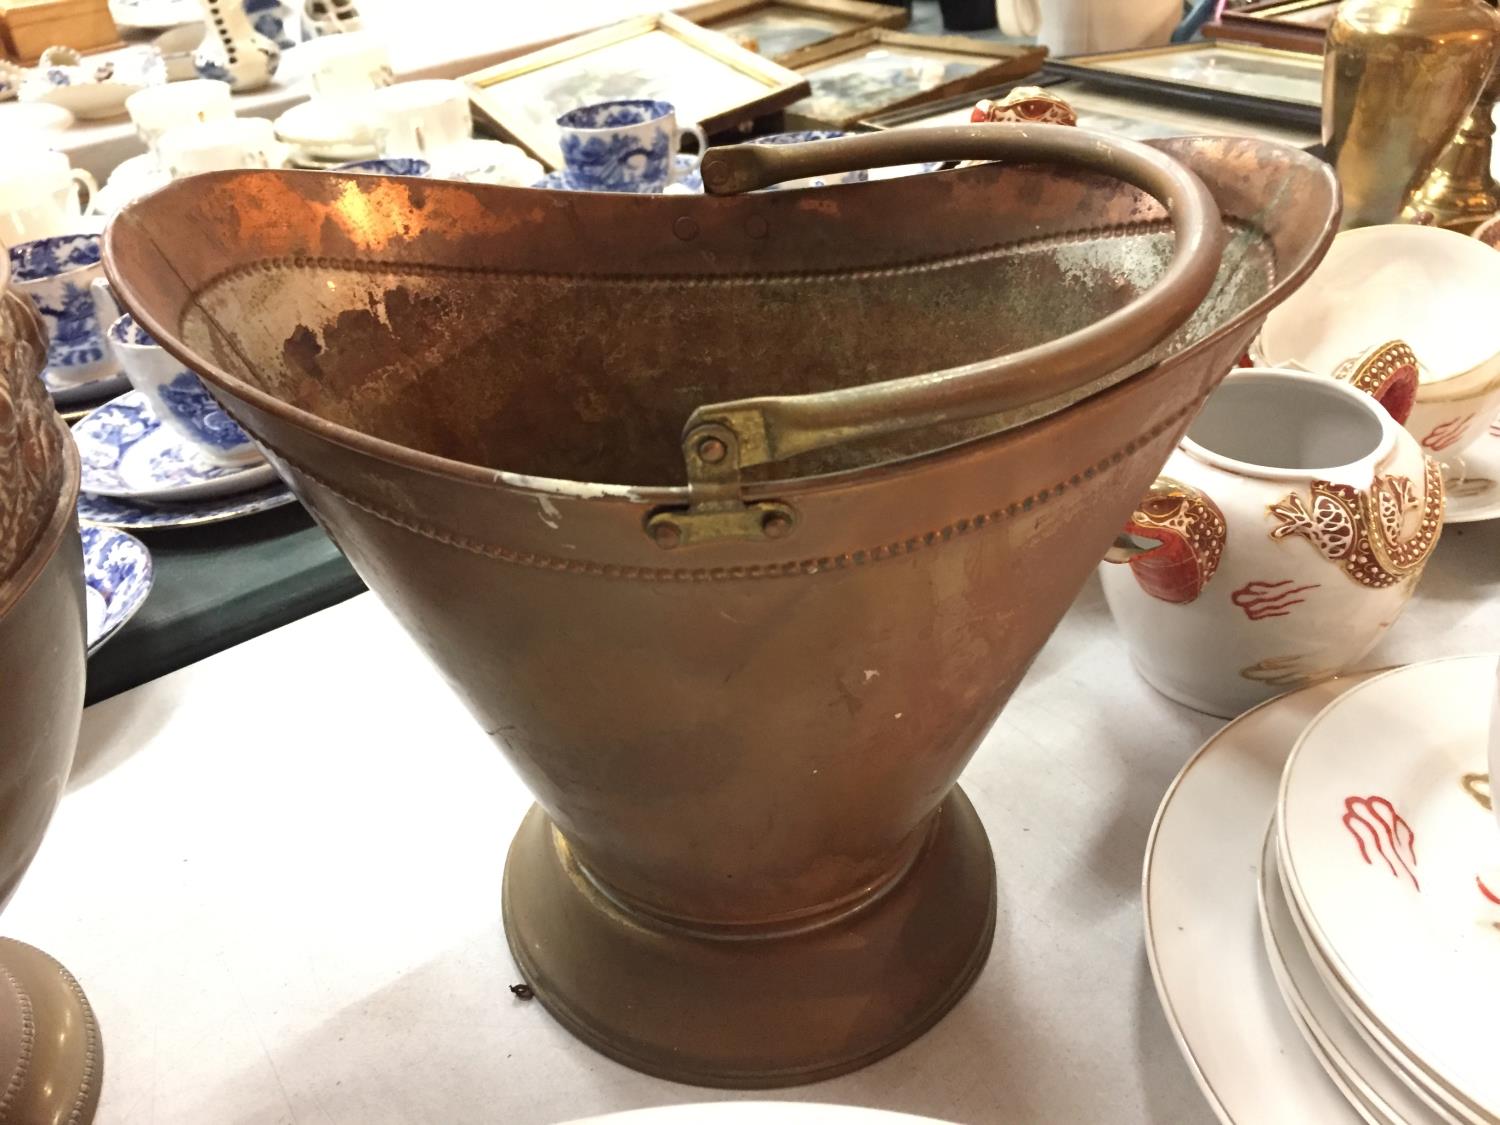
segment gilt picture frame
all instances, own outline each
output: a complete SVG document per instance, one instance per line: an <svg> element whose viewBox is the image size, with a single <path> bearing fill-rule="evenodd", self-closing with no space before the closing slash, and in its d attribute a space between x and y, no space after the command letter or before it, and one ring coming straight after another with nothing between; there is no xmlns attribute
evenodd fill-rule
<svg viewBox="0 0 1500 1125"><path fill-rule="evenodd" d="M848 128L873 115L988 87L1037 72L1047 57L1044 46L1020 46L956 36L926 36L876 29L846 35L786 56L783 63L805 75L811 86L810 94L787 107L789 125L815 124L833 128Z"/></svg>
<svg viewBox="0 0 1500 1125"><path fill-rule="evenodd" d="M873 28L899 29L907 25L910 16L905 8L863 0L709 0L677 11L679 16L725 35L746 48L766 57L780 60L801 49L819 44L842 35Z"/></svg>
<svg viewBox="0 0 1500 1125"><path fill-rule="evenodd" d="M739 46L732 39L669 12L637 17L560 42L463 77L476 113L506 139L517 143L554 171L562 166L556 118L580 106L616 99L649 98L672 102L680 125L698 124L709 134L733 128L780 109L811 92L807 79L789 68Z"/></svg>

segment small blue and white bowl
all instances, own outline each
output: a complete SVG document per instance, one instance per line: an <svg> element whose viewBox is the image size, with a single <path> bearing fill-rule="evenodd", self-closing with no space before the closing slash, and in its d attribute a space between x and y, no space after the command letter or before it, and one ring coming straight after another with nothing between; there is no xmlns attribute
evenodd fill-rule
<svg viewBox="0 0 1500 1125"><path fill-rule="evenodd" d="M263 457L250 438L207 391L198 376L173 358L127 313L118 317L109 328L108 339L132 386L145 396L156 416L203 459L217 466L236 466L259 462Z"/></svg>
<svg viewBox="0 0 1500 1125"><path fill-rule="evenodd" d="M388 176L426 177L431 175L432 167L427 160L410 157L383 157L352 162L338 165L332 171Z"/></svg>
<svg viewBox="0 0 1500 1125"><path fill-rule="evenodd" d="M43 319L50 340L45 380L50 388L71 388L117 374L120 366L106 345L101 316L95 304L92 283L103 276L100 235L78 233L20 243L9 249L12 287L28 297Z"/></svg>

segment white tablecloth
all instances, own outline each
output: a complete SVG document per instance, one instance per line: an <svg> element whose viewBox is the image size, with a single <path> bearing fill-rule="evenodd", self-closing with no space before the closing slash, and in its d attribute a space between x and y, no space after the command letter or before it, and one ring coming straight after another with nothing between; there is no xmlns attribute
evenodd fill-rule
<svg viewBox="0 0 1500 1125"><path fill-rule="evenodd" d="M74 778L41 852L2 922L5 933L45 948L76 972L99 1014L107 1053L100 1125L308 1122L544 1125L596 1112L740 1096L679 1086L636 1074L577 1043L536 1003L514 999L507 987L520 980L503 943L498 897L505 848L530 799L503 759L372 595L365 595L88 709ZM1211 1122L1161 1013L1142 949L1139 885L1142 850L1159 798L1184 759L1219 723L1160 698L1132 673L1094 581L1088 584L963 778L990 832L1000 872L1000 917L993 954L977 985L937 1027L910 1047L854 1075L770 1096L881 1107L968 1123ZM1448 529L1415 600L1369 665L1500 647L1500 521Z"/></svg>

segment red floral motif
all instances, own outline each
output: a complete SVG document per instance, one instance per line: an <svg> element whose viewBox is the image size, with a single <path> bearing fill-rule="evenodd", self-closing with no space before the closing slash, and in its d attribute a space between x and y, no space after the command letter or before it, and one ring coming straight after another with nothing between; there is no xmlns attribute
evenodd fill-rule
<svg viewBox="0 0 1500 1125"><path fill-rule="evenodd" d="M1417 862L1413 831L1387 798L1372 795L1368 797L1351 796L1345 799L1342 823L1354 838L1367 865L1373 865L1371 850L1381 857L1392 875L1398 878L1404 873L1412 881L1414 888L1420 891L1420 885L1414 870Z"/></svg>
<svg viewBox="0 0 1500 1125"><path fill-rule="evenodd" d="M1277 582L1253 581L1234 591L1231 596L1231 602L1244 611L1249 620L1256 621L1271 617L1288 616L1291 612L1291 607L1303 603L1306 599L1293 596L1320 587L1317 583L1285 589L1295 580L1288 579Z"/></svg>
<svg viewBox="0 0 1500 1125"><path fill-rule="evenodd" d="M1500 417L1498 417L1490 424L1488 432L1489 432L1490 436L1500 438Z"/></svg>
<svg viewBox="0 0 1500 1125"><path fill-rule="evenodd" d="M1435 452L1439 452L1453 445L1461 439L1465 430L1476 415L1472 413L1460 419L1451 419L1439 424L1425 437L1421 441L1422 446Z"/></svg>
<svg viewBox="0 0 1500 1125"><path fill-rule="evenodd" d="M1476 875L1475 880L1481 895L1494 905L1500 906L1500 895L1498 895L1487 887L1480 876Z"/></svg>

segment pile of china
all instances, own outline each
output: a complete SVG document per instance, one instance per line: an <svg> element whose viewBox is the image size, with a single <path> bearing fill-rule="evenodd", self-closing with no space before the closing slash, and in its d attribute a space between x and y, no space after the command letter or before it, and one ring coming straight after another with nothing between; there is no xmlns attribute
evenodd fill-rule
<svg viewBox="0 0 1500 1125"><path fill-rule="evenodd" d="M1489 1125L1500 1120L1500 1068L1495 1067L1494 1002L1500 987L1500 836L1489 779L1500 766L1500 680L1493 655L1445 659L1327 681L1253 709L1219 733L1188 763L1163 805L1148 850L1144 887L1148 946L1163 1006L1200 1081L1223 1120L1238 1123L1292 1121Z"/></svg>
<svg viewBox="0 0 1500 1125"><path fill-rule="evenodd" d="M1109 567L1105 584L1143 675L1174 697L1229 716L1285 687L1299 688L1240 713L1188 762L1162 802L1147 850L1143 890L1148 954L1167 1019L1220 1120L1238 1125L1296 1121L1479 1125L1500 1124L1500 1080L1493 1015L1500 992L1500 832L1490 780L1500 768L1500 679L1494 654L1453 657L1390 670L1326 676L1350 668L1397 615L1425 562L1375 526L1384 518L1373 501L1335 550L1338 487L1313 484L1309 520L1285 530L1299 509L1277 471L1265 470L1256 520L1242 515L1220 477L1205 476L1203 444L1222 440L1208 409L1167 469L1178 507L1216 491L1221 518L1199 526L1229 532L1205 567L1145 567L1152 554L1126 551L1133 568ZM1472 316L1475 303L1500 283L1500 255L1478 240L1435 228L1379 226L1343 232L1306 285L1271 313L1249 352L1258 369L1231 377L1219 393L1256 386L1261 396L1341 382L1379 401L1386 446L1371 495L1402 493L1388 522L1412 533L1496 517L1491 444L1500 433L1500 326ZM1224 669L1163 659L1148 627L1176 613L1178 637L1215 602L1244 611L1236 626L1218 618L1224 652L1248 662L1247 637L1270 620L1274 643L1317 648L1327 635L1350 650L1319 652L1321 673L1266 686L1257 700ZM1134 535L1165 537L1148 499L1129 525ZM1291 575L1292 556L1275 552L1305 531L1312 546ZM1342 620L1321 617L1329 587L1339 593ZM1159 481L1153 497L1168 516L1168 489ZM1339 388L1352 409L1364 396Z"/></svg>

